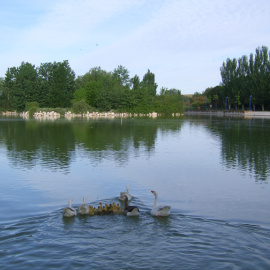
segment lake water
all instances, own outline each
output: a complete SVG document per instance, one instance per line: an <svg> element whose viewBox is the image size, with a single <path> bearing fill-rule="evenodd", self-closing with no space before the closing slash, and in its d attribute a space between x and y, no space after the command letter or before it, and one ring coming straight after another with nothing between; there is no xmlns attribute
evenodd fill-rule
<svg viewBox="0 0 270 270"><path fill-rule="evenodd" d="M255 119L191 116L167 119L127 118L88 120L84 119L44 121L0 117L0 163L1 175L0 198L0 269L270 269L270 186L270 119ZM134 198L130 204L139 206L140 217L127 217L123 215L112 215L63 218L62 212L69 198L73 198L73 206L77 209L85 195L89 204L97 207L99 202L106 203L118 202L120 191L125 191L127 184ZM150 190L156 190L159 194L159 204L169 204L172 208L170 217L154 217L149 214L155 200Z"/></svg>

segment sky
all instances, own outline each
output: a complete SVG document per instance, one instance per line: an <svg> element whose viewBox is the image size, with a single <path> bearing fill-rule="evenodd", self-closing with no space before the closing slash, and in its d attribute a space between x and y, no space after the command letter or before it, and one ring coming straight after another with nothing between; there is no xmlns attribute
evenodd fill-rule
<svg viewBox="0 0 270 270"><path fill-rule="evenodd" d="M4 78L8 67L19 67L22 62L29 62L37 67L43 63L68 60L71 67L77 76L81 76L88 72L91 68L98 67L109 72L121 65L129 71L130 78L138 74L140 81L149 69L155 75L155 79L158 86L158 91L163 87L170 89L174 88L180 90L182 94L202 93L207 87L215 87L221 83L220 67L227 58L238 58L255 52L256 48L263 46L270 48L270 0L113 0L8 0L0 0L0 77Z"/></svg>

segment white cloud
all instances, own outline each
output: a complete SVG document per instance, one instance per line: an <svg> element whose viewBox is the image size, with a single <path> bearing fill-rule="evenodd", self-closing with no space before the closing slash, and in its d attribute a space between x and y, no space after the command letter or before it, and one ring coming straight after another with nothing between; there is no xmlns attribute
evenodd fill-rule
<svg viewBox="0 0 270 270"><path fill-rule="evenodd" d="M171 0L167 1L155 0L107 0L101 1L65 0L54 2L48 2L50 6L35 19L35 24L27 24L24 28L20 26L11 29L8 33L4 33L5 39L11 41L8 49L8 42L4 42L5 48L0 47L1 64L0 69L0 76L4 76L7 67L19 65L23 61L28 61L34 64L38 65L42 62L61 61L67 58L77 75L82 75L91 68L97 66L109 71L121 64L129 69L132 76L136 74L142 77L149 68L155 74L158 85L164 87L181 89L183 93L191 93L205 90L205 88L219 84L220 80L219 68L227 57L237 57L254 52L256 47L264 45L268 46L270 42L269 25L270 3L266 0L260 0L255 2L251 0L222 0L218 1L210 0Z"/></svg>

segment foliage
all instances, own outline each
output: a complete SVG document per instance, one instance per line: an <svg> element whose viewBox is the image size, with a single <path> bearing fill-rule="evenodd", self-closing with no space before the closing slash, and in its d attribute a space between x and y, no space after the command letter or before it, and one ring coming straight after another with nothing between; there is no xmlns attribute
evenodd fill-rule
<svg viewBox="0 0 270 270"><path fill-rule="evenodd" d="M120 65L111 72L107 72L98 67L90 69L85 75L79 76L76 80L76 101L78 101L78 97L82 97L87 103L89 105L103 111L114 110L141 113L150 113L153 109L153 98L156 94L157 85L155 82L155 76L149 69L141 82L137 74L132 78L129 77L129 71L124 67Z"/></svg>
<svg viewBox="0 0 270 270"><path fill-rule="evenodd" d="M35 101L33 102L26 102L25 109L25 111L27 111L32 107L40 108L39 107L39 103Z"/></svg>
<svg viewBox="0 0 270 270"><path fill-rule="evenodd" d="M155 96L156 94L156 90L158 86L155 82L155 75L148 69L147 73L144 75L141 85L142 83L142 87L147 88L149 92L149 93L151 96Z"/></svg>
<svg viewBox="0 0 270 270"><path fill-rule="evenodd" d="M36 111L37 113L38 107L36 106L32 106L27 110L29 111L29 115L32 116L33 116Z"/></svg>
<svg viewBox="0 0 270 270"><path fill-rule="evenodd" d="M175 89L171 89L163 88L162 87L160 96L156 96L154 100L154 111L167 115L171 115L173 113L183 113L184 109L183 97L182 96L180 90Z"/></svg>
<svg viewBox="0 0 270 270"><path fill-rule="evenodd" d="M69 107L74 96L75 86L75 72L71 69L67 60L61 62L48 63L42 64L39 70L39 74L42 80L42 91L44 95L43 104L41 104L45 106L60 107Z"/></svg>
<svg viewBox="0 0 270 270"><path fill-rule="evenodd" d="M91 107L83 100L76 102L73 103L73 108L72 106L74 113L86 113L87 111L91 111Z"/></svg>
<svg viewBox="0 0 270 270"><path fill-rule="evenodd" d="M33 111L40 107L44 110L47 108L69 108L73 103L73 110L78 113L93 109L100 111L106 111L115 110L120 112L141 113L149 113L155 110L161 113L170 113L183 111L183 103L181 93L178 89L168 89L160 95L156 94L157 86L155 79L155 75L148 69L142 80L136 75L130 78L128 69L120 65L111 72L107 72L99 67L94 67L82 76L78 76L75 80L75 74L69 65L68 60L63 62L43 63L37 68L29 63L23 63L18 67L13 67L8 69L2 87L0 82L2 93L0 100L2 108L11 108L15 110L21 111L25 109ZM55 111L57 109L50 109Z"/></svg>
<svg viewBox="0 0 270 270"><path fill-rule="evenodd" d="M270 55L267 47L263 46L256 49L255 57L251 52L249 59L249 61L247 56L243 56L237 60L238 59L227 59L220 68L222 80L222 89L224 94L218 98L224 100L227 96L228 98L229 105L234 104L237 108L240 104L247 105L252 95L253 104L261 105L262 110L264 110L265 104L270 104Z"/></svg>
<svg viewBox="0 0 270 270"><path fill-rule="evenodd" d="M4 78L0 77L0 96L3 92L4 86Z"/></svg>
<svg viewBox="0 0 270 270"><path fill-rule="evenodd" d="M19 67L8 68L4 82L4 100L5 106L20 111L24 110L27 102L38 102L41 107L47 106L48 107L69 107L74 94L75 84L75 74L69 66L68 61L64 61L62 62L46 63L37 68L33 64L22 62Z"/></svg>
<svg viewBox="0 0 270 270"><path fill-rule="evenodd" d="M25 102L37 101L39 92L39 82L37 70L34 65L27 63L22 62L21 66L17 68L15 67L7 69L4 85L5 97L6 95L8 105L16 110L21 111L25 108Z"/></svg>

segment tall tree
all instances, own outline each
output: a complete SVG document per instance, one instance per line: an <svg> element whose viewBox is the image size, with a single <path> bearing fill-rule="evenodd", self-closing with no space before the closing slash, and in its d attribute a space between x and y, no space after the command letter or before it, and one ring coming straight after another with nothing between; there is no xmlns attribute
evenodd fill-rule
<svg viewBox="0 0 270 270"><path fill-rule="evenodd" d="M268 95L269 97L269 89L270 91L269 84L269 59L268 48L264 46L261 48L257 48L256 50L254 66L254 70L252 78L253 86L252 92L255 99L262 107L263 112L264 110L264 105Z"/></svg>
<svg viewBox="0 0 270 270"><path fill-rule="evenodd" d="M155 96L156 95L156 91L158 86L155 82L155 74L151 72L150 72L149 68L146 74L145 74L141 83L143 88L147 89L149 93L151 96Z"/></svg>
<svg viewBox="0 0 270 270"><path fill-rule="evenodd" d="M115 81L117 81L117 85L126 87L125 86L129 88L130 87L130 83L129 72L126 68L120 65L115 69L114 70L112 74Z"/></svg>
<svg viewBox="0 0 270 270"><path fill-rule="evenodd" d="M264 110L265 104L270 102L270 55L266 46L256 48L255 56L251 53L248 61L247 56L243 56L236 61L236 59L227 59L226 64L225 61L220 69L221 73L222 81L226 94L229 98L230 101L234 102L237 107L240 103L244 104L248 104L251 94L252 96L253 104L260 104L263 111Z"/></svg>
<svg viewBox="0 0 270 270"><path fill-rule="evenodd" d="M26 102L38 101L39 95L39 81L37 71L34 65L26 62L22 62L19 68L14 67L7 70L4 85L5 89L9 92L7 93L8 99L12 108L16 110L20 111L24 110Z"/></svg>
<svg viewBox="0 0 270 270"><path fill-rule="evenodd" d="M69 107L74 96L75 86L75 72L71 69L67 60L66 60L62 62L46 63L41 65L39 69L39 74L41 78L41 93L43 94L41 98L42 102L41 102L44 106L53 107Z"/></svg>
<svg viewBox="0 0 270 270"><path fill-rule="evenodd" d="M129 81L131 81L132 89L135 90L139 88L140 86L140 80L138 76L136 75Z"/></svg>

